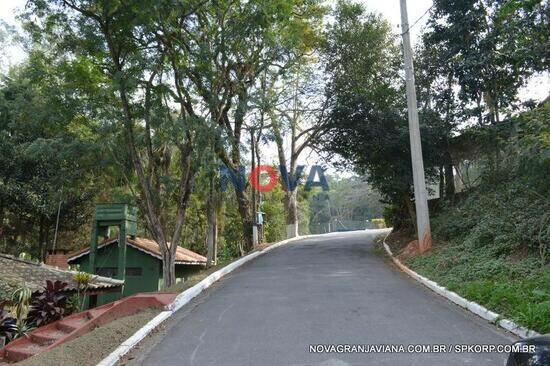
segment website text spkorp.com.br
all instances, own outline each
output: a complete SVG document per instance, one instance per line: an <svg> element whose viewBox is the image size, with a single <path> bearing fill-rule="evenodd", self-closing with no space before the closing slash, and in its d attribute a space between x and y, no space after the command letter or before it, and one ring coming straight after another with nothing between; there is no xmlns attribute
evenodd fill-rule
<svg viewBox="0 0 550 366"><path fill-rule="evenodd" d="M531 345L487 344L309 344L309 353L508 353L512 352L519 353L535 353L535 346Z"/></svg>

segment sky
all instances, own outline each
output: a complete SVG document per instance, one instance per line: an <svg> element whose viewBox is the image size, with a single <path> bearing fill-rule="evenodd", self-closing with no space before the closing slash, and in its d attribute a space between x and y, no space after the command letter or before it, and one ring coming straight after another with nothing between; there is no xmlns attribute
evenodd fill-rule
<svg viewBox="0 0 550 366"><path fill-rule="evenodd" d="M366 6L367 10L382 14L390 23L395 34L400 34L400 0L359 0ZM433 0L408 0L408 6L409 24L414 25L411 29L411 38L413 45L417 42L428 17L427 11L433 4ZM537 100L542 100L549 95L550 77L547 72L546 74L535 77L524 87L520 91L520 99L524 100L530 98ZM26 0L0 0L0 19L8 24L17 26L17 22L15 18L16 12L24 7ZM24 60L25 54L22 49L16 46L12 46L5 49L0 50L0 70L5 69L10 65L14 65ZM319 163L319 158L316 153L304 152L301 163L308 165ZM265 151L266 160L272 162L276 157L276 149L269 147Z"/></svg>
<svg viewBox="0 0 550 366"><path fill-rule="evenodd" d="M16 10L24 7L26 0L0 0L0 22L4 22L9 25L16 26L17 22L15 18ZM23 60L25 56L23 50L18 47L9 47L0 50L0 70L5 70L11 65L15 65Z"/></svg>
<svg viewBox="0 0 550 366"><path fill-rule="evenodd" d="M400 30L401 19L400 14L400 0L361 0L360 2L364 4L368 10L382 14L390 23L395 34L399 34L403 31ZM409 25L411 25L419 19L418 23L411 28L411 38L414 46L419 37L422 26L424 26L429 14L422 17L433 4L433 0L408 0L407 4Z"/></svg>

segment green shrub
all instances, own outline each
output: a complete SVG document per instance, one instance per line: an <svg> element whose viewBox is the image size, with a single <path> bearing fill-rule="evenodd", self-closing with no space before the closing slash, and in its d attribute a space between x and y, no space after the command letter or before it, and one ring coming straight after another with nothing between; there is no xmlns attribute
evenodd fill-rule
<svg viewBox="0 0 550 366"><path fill-rule="evenodd" d="M550 332L550 267L548 260L550 249L550 185L548 181L550 174L550 103L544 107L523 115L515 120L517 128L517 136L502 142L499 164L488 164L483 168L479 185L467 192L463 193L464 197L456 201L442 201L440 209L432 219L432 229L435 241L435 247L426 254L409 260L407 264L419 272L467 298L541 333Z"/></svg>

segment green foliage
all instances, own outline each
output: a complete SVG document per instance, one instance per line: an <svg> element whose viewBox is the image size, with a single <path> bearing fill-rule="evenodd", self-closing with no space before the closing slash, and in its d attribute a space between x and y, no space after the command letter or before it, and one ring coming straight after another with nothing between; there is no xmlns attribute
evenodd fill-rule
<svg viewBox="0 0 550 366"><path fill-rule="evenodd" d="M487 163L483 169L480 183L473 191L467 192L467 197L456 206L448 205L433 222L435 232L442 240L451 240L469 234L462 239L466 246L474 248L482 243L490 243L494 255L507 255L520 250L525 250L531 253L538 253L542 265L547 264L550 239L549 218L550 204L546 198L550 193L550 186L547 179L550 169L550 145L544 139L550 130L548 126L550 103L536 110L523 114L509 122L515 124L515 132L500 144L502 150L499 154L499 164ZM494 145L494 137L488 144Z"/></svg>
<svg viewBox="0 0 550 366"><path fill-rule="evenodd" d="M20 323L16 323L16 328L14 334L14 338L27 337L28 333L35 329L35 326L25 321L24 321Z"/></svg>
<svg viewBox="0 0 550 366"><path fill-rule="evenodd" d="M259 211L265 212L263 229L265 242L271 243L279 241L285 238L286 236L285 210L283 202L284 198L284 192L279 184L278 184L269 192L262 194L262 203Z"/></svg>
<svg viewBox="0 0 550 366"><path fill-rule="evenodd" d="M30 309L27 318L27 322L37 327L45 325L60 319L63 317L66 312L68 296L63 291L68 284L58 280L54 282L47 280L46 285L43 290L33 296Z"/></svg>
<svg viewBox="0 0 550 366"><path fill-rule="evenodd" d="M383 214L384 221L388 227L392 227L396 230L400 230L402 228L413 228L414 226L409 215L403 209L402 205L396 205L392 204L385 207Z"/></svg>
<svg viewBox="0 0 550 366"><path fill-rule="evenodd" d="M428 29L424 36L424 45L434 53L434 65L438 65L439 70L444 78L448 78L459 87L458 97L462 105L461 118L467 120L471 117L476 117L479 124L500 122L500 115L510 111L517 101L518 89L525 84L529 76L538 71L548 69L548 14L549 6L547 2L542 0L518 1L503 1L481 0L456 1L436 0L428 24Z"/></svg>
<svg viewBox="0 0 550 366"><path fill-rule="evenodd" d="M241 250L243 243L243 230L242 221L237 210L237 206L233 192L226 191L228 192L224 196L224 201L222 205L220 223L220 235L218 245L218 255L220 260L226 260L238 257L241 255Z"/></svg>
<svg viewBox="0 0 550 366"><path fill-rule="evenodd" d="M430 252L422 256L409 260L407 264L416 271L460 294L469 300L477 302L492 310L516 321L524 326L544 334L550 331L550 318L549 314L550 294L550 271L548 266L541 267L537 259L532 257L525 258L510 256L495 256L490 243L474 248L464 245L439 241L439 245Z"/></svg>
<svg viewBox="0 0 550 366"><path fill-rule="evenodd" d="M132 192L131 198L139 204L149 233L163 247L168 239L203 252L205 221L202 213L204 192L191 196L195 175L217 155L220 161L232 169L241 164L242 138L248 123L252 102L258 90L256 80L262 72L276 79L317 44L323 9L317 1L285 0L239 2L222 0L213 3L194 0L149 2L137 1L115 2L98 0L66 2L34 0L28 3L25 27L34 42L52 50L66 61L66 76L86 108L82 115L99 120L105 136L123 170L121 175ZM229 233L224 237L228 243L245 243L245 250L249 250L251 222L248 193L243 195L233 202L239 206L242 234ZM85 135L90 131L84 121L77 121L70 129ZM179 239L184 216L188 225ZM192 215L184 215L187 207L194 211Z"/></svg>
<svg viewBox="0 0 550 366"><path fill-rule="evenodd" d="M327 42L324 52L328 82L327 93L330 106L328 115L330 131L323 136L325 149L341 156L345 161L343 165L352 164L356 171L365 175L372 186L379 191L384 199L403 207L412 194L412 174L407 123L404 84L399 73L401 68L401 56L392 36L389 24L378 16L367 12L361 5L339 1L334 12L335 21L327 30ZM439 140L432 138L434 128L432 119L423 119L421 127L422 131L425 167L438 166L434 161L438 157L433 146ZM428 168L426 173L429 179L434 171Z"/></svg>
<svg viewBox="0 0 550 366"><path fill-rule="evenodd" d="M73 294L72 296L68 297L66 307L65 306L66 311L66 315L70 315L70 314L79 312L83 309L81 307L82 301L81 297L77 294Z"/></svg>
<svg viewBox="0 0 550 366"><path fill-rule="evenodd" d="M224 262L232 260L239 257L240 255L238 248L222 240L218 245L218 261L220 262Z"/></svg>
<svg viewBox="0 0 550 366"><path fill-rule="evenodd" d="M1 304L0 309L0 336L6 339L6 343L12 340L14 336L17 329L16 321L7 310L4 309L4 304Z"/></svg>
<svg viewBox="0 0 550 366"><path fill-rule="evenodd" d="M297 200L298 221L299 229L299 235L307 235L311 233L309 227L311 216L311 212L310 199L311 193L303 190L298 187Z"/></svg>
<svg viewBox="0 0 550 366"><path fill-rule="evenodd" d="M12 303L14 304L15 320L16 318L15 329L13 334L13 338L18 338L27 335L30 331L34 329L34 325L26 319L29 312L31 299L32 299L32 292L27 286L23 286L14 291L12 295Z"/></svg>
<svg viewBox="0 0 550 366"><path fill-rule="evenodd" d="M309 198L310 214L310 222L317 227L324 227L329 221L350 222L360 224L366 224L367 220L381 217L385 209L381 195L372 187L370 183L359 177L339 178L329 176L327 177L330 189L328 192L321 191L312 193Z"/></svg>
<svg viewBox="0 0 550 366"><path fill-rule="evenodd" d="M0 78L0 155L3 159L0 165L0 232L7 247L2 250L16 255L21 251L26 251L38 260L42 260L45 249L51 245L60 201L60 231L65 232L76 230L87 220L87 212L97 192L96 181L99 165L103 161L95 139L71 127L78 123L93 129L94 124L81 114L83 105L74 98L75 93L65 80L63 66L46 52L32 51L27 61L11 70Z"/></svg>
<svg viewBox="0 0 550 366"><path fill-rule="evenodd" d="M90 273L80 271L74 274L73 279L77 284L77 293L70 299L70 303L65 306L76 311L83 311L84 309L86 297L86 292L93 277Z"/></svg>
<svg viewBox="0 0 550 366"><path fill-rule="evenodd" d="M84 272L77 272L73 277L73 279L77 284L79 288L86 288L92 279L92 275L90 273Z"/></svg>
<svg viewBox="0 0 550 366"><path fill-rule="evenodd" d="M500 141L499 164L488 164L483 166L480 184L475 189L464 193L466 197L454 202L445 202L443 207L432 220L432 229L437 245L432 251L410 260L409 264L416 270L470 299L517 321L523 325L543 333L550 332L550 266L548 259L550 236L548 213L550 209L550 185L547 178L550 174L550 145L545 138L549 132L549 103L535 110L523 114L512 120L516 128L514 133Z"/></svg>

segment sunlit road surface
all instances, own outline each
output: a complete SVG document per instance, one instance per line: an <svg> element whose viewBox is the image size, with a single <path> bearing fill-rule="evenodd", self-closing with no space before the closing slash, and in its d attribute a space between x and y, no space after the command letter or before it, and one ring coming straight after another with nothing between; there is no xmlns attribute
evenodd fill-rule
<svg viewBox="0 0 550 366"><path fill-rule="evenodd" d="M372 345L403 345L406 350L409 345L432 345L509 344L515 340L508 334L443 299L397 270L380 251L373 250L375 231L336 233L300 240L272 251L244 265L204 293L167 321L168 327L150 347L145 347L132 363L146 365L172 365L223 366L316 365L330 366L363 365L503 365L507 355L502 353L388 353L340 352L320 353L310 352L311 345L344 345Z"/></svg>

